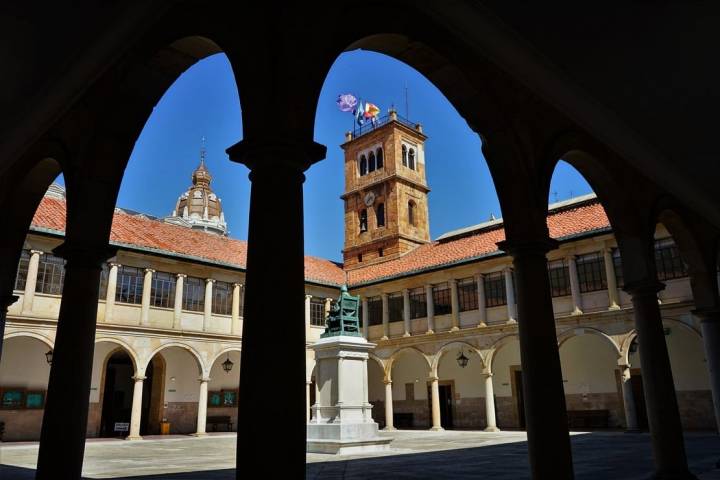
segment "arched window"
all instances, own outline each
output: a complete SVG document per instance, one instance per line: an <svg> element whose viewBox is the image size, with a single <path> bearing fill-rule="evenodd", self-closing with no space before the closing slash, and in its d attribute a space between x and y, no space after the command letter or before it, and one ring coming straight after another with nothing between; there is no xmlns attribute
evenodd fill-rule
<svg viewBox="0 0 720 480"><path fill-rule="evenodd" d="M407 147L404 145L402 145L402 165L407 167L408 163L407 162Z"/></svg>
<svg viewBox="0 0 720 480"><path fill-rule="evenodd" d="M367 210L363 208L360 212L359 217L359 224L360 232L366 232L367 230Z"/></svg>
<svg viewBox="0 0 720 480"><path fill-rule="evenodd" d="M379 203L377 207L376 208L376 215L377 227L384 227L385 225L385 214L384 203Z"/></svg>
<svg viewBox="0 0 720 480"><path fill-rule="evenodd" d="M408 167L413 170L415 170L415 150L412 148L409 149L408 160Z"/></svg>
<svg viewBox="0 0 720 480"><path fill-rule="evenodd" d="M376 150L376 165L377 169L379 169L383 168L384 161L384 157L383 150L381 147Z"/></svg>
<svg viewBox="0 0 720 480"><path fill-rule="evenodd" d="M360 159L360 176L363 176L367 174L367 160L365 156L366 155L362 155Z"/></svg>
<svg viewBox="0 0 720 480"><path fill-rule="evenodd" d="M376 161L375 154L371 151L368 156L368 172L373 172L376 168Z"/></svg>
<svg viewBox="0 0 720 480"><path fill-rule="evenodd" d="M410 200L408 203L408 220L409 224L415 226L416 216L416 205L414 201Z"/></svg>

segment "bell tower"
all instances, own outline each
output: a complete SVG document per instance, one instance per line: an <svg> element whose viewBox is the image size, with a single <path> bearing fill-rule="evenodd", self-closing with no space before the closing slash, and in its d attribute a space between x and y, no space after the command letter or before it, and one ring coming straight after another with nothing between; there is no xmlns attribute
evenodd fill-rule
<svg viewBox="0 0 720 480"><path fill-rule="evenodd" d="M343 252L345 268L353 268L397 258L420 245L430 241L427 197L429 190L426 183L424 144L427 137L423 134L421 125L412 123L398 116L392 109L387 116L378 121L376 126L366 125L357 132L346 134L346 141L342 146L345 153L345 190L342 197L345 207L345 239Z"/></svg>

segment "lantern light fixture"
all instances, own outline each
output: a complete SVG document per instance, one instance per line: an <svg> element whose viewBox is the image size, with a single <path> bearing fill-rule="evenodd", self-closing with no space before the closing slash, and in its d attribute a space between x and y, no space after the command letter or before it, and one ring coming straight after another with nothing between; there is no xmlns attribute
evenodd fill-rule
<svg viewBox="0 0 720 480"><path fill-rule="evenodd" d="M47 350L49 351L45 353L46 360L49 365L52 365L53 357L54 354L53 350Z"/></svg>
<svg viewBox="0 0 720 480"><path fill-rule="evenodd" d="M222 365L223 370L227 373L230 373L234 365L234 361L233 363L229 358L229 353L226 360L226 361L223 362Z"/></svg>
<svg viewBox="0 0 720 480"><path fill-rule="evenodd" d="M466 355L465 357L462 347L460 353L456 359L458 364L461 368L465 368L469 361L469 359Z"/></svg>

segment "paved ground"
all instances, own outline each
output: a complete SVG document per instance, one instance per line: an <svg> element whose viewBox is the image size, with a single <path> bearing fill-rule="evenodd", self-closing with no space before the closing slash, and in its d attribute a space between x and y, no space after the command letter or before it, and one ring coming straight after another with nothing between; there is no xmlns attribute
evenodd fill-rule
<svg viewBox="0 0 720 480"><path fill-rule="evenodd" d="M529 478L525 434L521 432L504 432L494 433L462 431L439 432L419 431L400 431L385 435L394 437L392 451L382 455L367 456L339 456L308 454L307 479L472 479L476 478L513 479ZM135 442L117 440L87 441L84 468L85 479L108 478L142 480L168 479L173 480L234 480L235 436L226 434L218 434L203 438L178 436L153 438ZM573 434L572 441L576 479L628 479L647 478L652 471L652 461L648 434L603 433ZM690 434L685 438L692 471L702 479L720 479L720 471L713 470L715 462L720 459L720 436L708 434ZM33 479L37 452L37 444L5 444L0 445L0 478L4 480ZM282 455L275 451L268 454L282 462ZM273 478L271 467L263 476Z"/></svg>

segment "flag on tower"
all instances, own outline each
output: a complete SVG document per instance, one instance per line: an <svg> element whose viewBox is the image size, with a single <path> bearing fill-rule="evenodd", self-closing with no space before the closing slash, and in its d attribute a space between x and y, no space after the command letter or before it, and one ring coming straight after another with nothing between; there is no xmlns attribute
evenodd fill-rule
<svg viewBox="0 0 720 480"><path fill-rule="evenodd" d="M356 120L358 124L358 125L362 126L364 124L365 120L364 115L365 111L363 107L363 102L359 101L356 108L353 112L355 115Z"/></svg>
<svg viewBox="0 0 720 480"><path fill-rule="evenodd" d="M380 108L376 106L376 105L369 102L366 102L364 110L364 117L367 119L373 119L373 118L378 116L380 112Z"/></svg>
<svg viewBox="0 0 720 480"><path fill-rule="evenodd" d="M337 102L338 107L341 111L346 112L354 111L353 110L356 106L358 102L357 98L353 95L348 93L349 94L342 94L338 95Z"/></svg>

